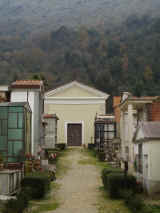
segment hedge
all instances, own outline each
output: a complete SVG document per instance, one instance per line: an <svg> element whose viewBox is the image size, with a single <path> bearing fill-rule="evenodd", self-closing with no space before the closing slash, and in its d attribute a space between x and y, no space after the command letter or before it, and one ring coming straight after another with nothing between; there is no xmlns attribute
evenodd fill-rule
<svg viewBox="0 0 160 213"><path fill-rule="evenodd" d="M95 144L91 143L88 143L88 149L92 149L91 150L95 148Z"/></svg>
<svg viewBox="0 0 160 213"><path fill-rule="evenodd" d="M131 211L133 213L146 213L148 212L146 208L145 207L144 203L141 197L136 195L135 196L131 195L127 197L126 196L125 202L128 207Z"/></svg>
<svg viewBox="0 0 160 213"><path fill-rule="evenodd" d="M102 171L101 176L105 191L106 189L107 191L108 185L108 175L112 173L123 173L122 169L118 168L104 168Z"/></svg>
<svg viewBox="0 0 160 213"><path fill-rule="evenodd" d="M29 205L29 201L30 197L28 193L26 193L28 192L24 190L23 192L21 189L20 194L19 192L16 199L11 199L5 202L5 204L2 210L2 213L23 213L28 206Z"/></svg>
<svg viewBox="0 0 160 213"><path fill-rule="evenodd" d="M48 176L42 175L36 176L37 175L33 176L28 176L24 177L24 178L21 182L22 189L28 188L30 189L30 193L31 199L38 199L43 198L49 189L50 187L50 181Z"/></svg>
<svg viewBox="0 0 160 213"><path fill-rule="evenodd" d="M97 154L100 161L105 161L106 154L104 153L106 152L98 152Z"/></svg>
<svg viewBox="0 0 160 213"><path fill-rule="evenodd" d="M112 173L108 174L108 178L107 176L108 181L107 185L109 192L111 198L123 198L123 192L126 190L131 190L133 194L134 193L136 192L137 182L136 184L136 179L135 177L131 175L126 176L125 177L123 173Z"/></svg>

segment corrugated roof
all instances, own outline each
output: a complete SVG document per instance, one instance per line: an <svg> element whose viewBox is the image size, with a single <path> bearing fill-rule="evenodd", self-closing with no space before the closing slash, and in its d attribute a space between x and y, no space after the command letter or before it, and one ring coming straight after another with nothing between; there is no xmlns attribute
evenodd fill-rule
<svg viewBox="0 0 160 213"><path fill-rule="evenodd" d="M18 80L16 81L11 84L11 88L41 88L39 87L43 86L43 81L39 80Z"/></svg>

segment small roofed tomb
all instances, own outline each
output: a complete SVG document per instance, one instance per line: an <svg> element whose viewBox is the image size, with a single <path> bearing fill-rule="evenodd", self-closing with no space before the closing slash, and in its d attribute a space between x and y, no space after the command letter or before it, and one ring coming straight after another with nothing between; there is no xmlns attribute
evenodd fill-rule
<svg viewBox="0 0 160 213"><path fill-rule="evenodd" d="M7 103L1 103L0 106L0 155L2 156L3 160L6 164L20 162L24 161L24 157L26 153L30 153L31 149L31 110L28 103L24 102L14 103L5 102Z"/></svg>
<svg viewBox="0 0 160 213"><path fill-rule="evenodd" d="M112 115L97 115L95 119L95 145L99 152L100 151L104 151L108 153L111 151L112 153L112 141L116 136L116 126L115 117Z"/></svg>
<svg viewBox="0 0 160 213"><path fill-rule="evenodd" d="M134 161L135 173L138 180L138 181L142 182L144 188L148 193L149 194L153 194L160 193L160 171L159 167L160 157L160 122L158 121L148 121L140 123L136 131L133 139L134 143L134 157L135 157Z"/></svg>
<svg viewBox="0 0 160 213"><path fill-rule="evenodd" d="M57 116L55 115L57 114L45 114L43 118L44 118L44 146L46 149L50 149L55 148L55 144L57 143L57 121L59 120Z"/></svg>

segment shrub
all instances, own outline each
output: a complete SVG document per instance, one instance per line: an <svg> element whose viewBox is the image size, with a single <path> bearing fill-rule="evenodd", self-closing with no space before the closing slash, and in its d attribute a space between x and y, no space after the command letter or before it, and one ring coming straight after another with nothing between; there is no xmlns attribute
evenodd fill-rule
<svg viewBox="0 0 160 213"><path fill-rule="evenodd" d="M30 200L29 196L25 190L23 192L23 190L17 195L17 199L13 199L9 200L6 202L2 211L2 213L12 213L10 212L19 213L23 213L26 208L27 208L29 203L29 198Z"/></svg>
<svg viewBox="0 0 160 213"><path fill-rule="evenodd" d="M106 154L104 153L106 152L98 152L98 157L100 161L105 161Z"/></svg>
<svg viewBox="0 0 160 213"><path fill-rule="evenodd" d="M56 148L60 148L58 149L63 150L66 148L66 144L64 143L58 143L57 145L56 143Z"/></svg>
<svg viewBox="0 0 160 213"><path fill-rule="evenodd" d="M160 205L159 205L153 204L155 205L146 205L144 208L145 212L144 210L144 213L159 213L160 211ZM143 213L143 212L142 211L142 213Z"/></svg>
<svg viewBox="0 0 160 213"><path fill-rule="evenodd" d="M143 184L141 182L137 182L136 191L138 193L142 193L143 191Z"/></svg>
<svg viewBox="0 0 160 213"><path fill-rule="evenodd" d="M50 181L48 176L44 175L39 175L31 176L32 175L28 176L24 177L24 178L21 183L22 188L24 189L28 188L30 189L30 193L31 199L38 199L43 198L49 189L50 187Z"/></svg>
<svg viewBox="0 0 160 213"><path fill-rule="evenodd" d="M2 208L2 213L9 213L14 212L15 213L19 213L21 209L21 212L23 213L24 210L19 208L19 203L18 205L17 199L11 199L9 200L5 203L3 210Z"/></svg>
<svg viewBox="0 0 160 213"><path fill-rule="evenodd" d="M105 191L106 189L107 191L108 185L108 175L112 173L119 173L124 172L119 168L104 168L102 171L101 176Z"/></svg>
<svg viewBox="0 0 160 213"><path fill-rule="evenodd" d="M137 182L135 176L132 175L128 175L124 177L124 187L131 190L135 193L137 192Z"/></svg>
<svg viewBox="0 0 160 213"><path fill-rule="evenodd" d="M145 206L143 201L140 196L135 195L137 196L130 195L132 196L128 196L125 201L126 204L130 210L134 213L139 213L137 212L141 213L146 212L145 208L144 208Z"/></svg>
<svg viewBox="0 0 160 213"><path fill-rule="evenodd" d="M58 152L60 150L57 148L46 148L45 150L47 153Z"/></svg>
<svg viewBox="0 0 160 213"><path fill-rule="evenodd" d="M88 143L88 149L94 149L95 145L96 144L90 143Z"/></svg>
<svg viewBox="0 0 160 213"><path fill-rule="evenodd" d="M114 199L121 198L121 189L123 188L124 184L124 175L120 173L110 173L108 176L108 182L107 184L109 192L111 198L116 198Z"/></svg>
<svg viewBox="0 0 160 213"><path fill-rule="evenodd" d="M132 190L128 189L121 189L120 192L121 198L125 199L123 200L129 199L127 198L131 196L135 196L135 195Z"/></svg>
<svg viewBox="0 0 160 213"><path fill-rule="evenodd" d="M117 173L112 173L108 174L107 180L108 179L107 185L111 198L123 198L124 194L123 196L123 192L124 188L126 191L126 189L131 190L134 194L135 192L136 186L137 182L136 184L136 179L135 177L131 175L126 176L125 177L123 173L119 173L115 172Z"/></svg>

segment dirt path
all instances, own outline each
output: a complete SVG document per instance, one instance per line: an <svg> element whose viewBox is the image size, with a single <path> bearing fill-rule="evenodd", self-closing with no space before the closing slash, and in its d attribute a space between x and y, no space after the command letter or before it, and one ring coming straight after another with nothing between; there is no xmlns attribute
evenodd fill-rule
<svg viewBox="0 0 160 213"><path fill-rule="evenodd" d="M51 212L56 213L98 213L97 206L97 199L100 195L99 188L101 185L100 173L98 168L96 166L87 164L88 163L83 163L86 159L86 161L90 159L90 156L87 156L85 152L81 149L79 148L75 148L70 151L67 155L62 158L61 157L61 161L66 161L69 165L70 168L68 170L64 176L56 181L60 186L56 193L56 198L60 203L60 207L55 210Z"/></svg>

